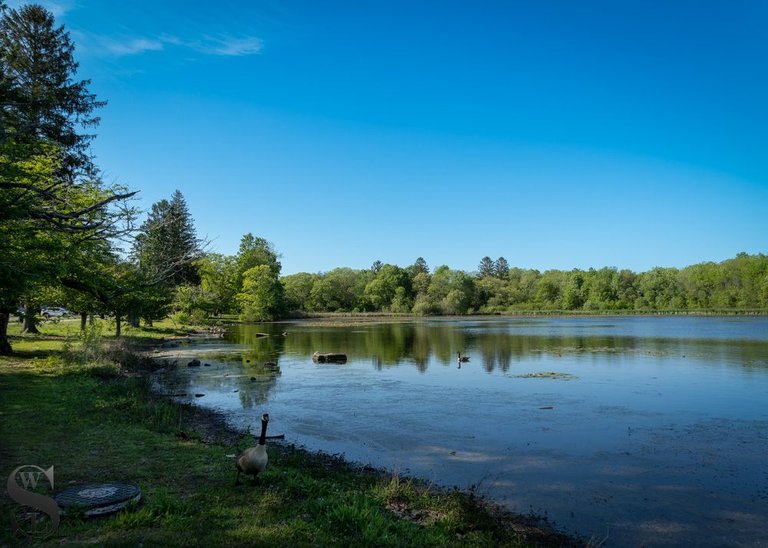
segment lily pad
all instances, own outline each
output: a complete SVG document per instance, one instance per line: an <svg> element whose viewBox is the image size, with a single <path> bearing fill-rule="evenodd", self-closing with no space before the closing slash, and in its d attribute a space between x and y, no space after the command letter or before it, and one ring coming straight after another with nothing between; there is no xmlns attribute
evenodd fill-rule
<svg viewBox="0 0 768 548"><path fill-rule="evenodd" d="M573 380L579 378L576 376L568 373L556 372L536 372L514 376L517 378L539 378L546 379L569 380Z"/></svg>

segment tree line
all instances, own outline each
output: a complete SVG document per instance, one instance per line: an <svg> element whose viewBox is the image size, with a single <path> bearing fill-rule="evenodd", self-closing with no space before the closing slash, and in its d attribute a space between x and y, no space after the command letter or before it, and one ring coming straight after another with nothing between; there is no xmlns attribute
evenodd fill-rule
<svg viewBox="0 0 768 548"><path fill-rule="evenodd" d="M326 273L301 273L280 277L285 312L383 312L428 315L508 313L537 311L694 312L718 310L765 311L768 307L768 257L762 254L752 255L743 253L721 263L707 262L680 269L659 267L640 273L609 267L597 269L563 271L510 268L503 257L493 262L485 256L476 272L469 273L442 265L431 271L422 257L407 267L378 263L367 269L337 268Z"/></svg>
<svg viewBox="0 0 768 548"><path fill-rule="evenodd" d="M732 310L768 310L768 256L741 254L720 263L707 262L679 269L658 267L642 273L609 267L599 269L549 270L542 272L534 269L510 268L503 257L492 262L487 256L482 259L476 272L469 273L440 266L431 273L422 259L405 268L389 265L358 271L341 268L322 274L295 274L283 278L287 300L292 308L309 312L350 311L378 311L429 314L508 313L538 311L586 312L590 311L653 312Z"/></svg>
<svg viewBox="0 0 768 548"><path fill-rule="evenodd" d="M368 269L337 268L325 273L300 273L281 276L278 256L271 243L248 234L243 239L237 255L206 254L196 261L201 283L179 286L172 309L199 320L222 314L235 314L244 320L265 321L311 313L350 312L382 312L398 314L441 315L520 313L539 311L579 313L584 312L631 312L636 313L729 311L768 312L768 255L742 253L721 263L705 262L680 269L658 267L642 273L611 267L571 271L511 268L503 257L493 261L487 257L482 258L476 272L454 270L444 265L431 270L422 257L406 267L376 262Z"/></svg>
<svg viewBox="0 0 768 548"><path fill-rule="evenodd" d="M721 263L705 262L680 269L658 267L642 273L611 267L571 271L511 268L503 257L494 261L486 256L481 260L477 271L469 273L442 265L431 271L423 257L406 267L376 262L368 269L337 268L325 273L302 273L280 276L278 256L270 243L248 234L243 239L237 256L206 254L197 262L201 283L179 287L172 308L184 314L201 319L221 314L238 314L243 320L265 321L311 313L350 312L382 312L398 314L441 315L520 313L539 311L579 313L584 312L615 312L652 313L729 311L768 312L768 255L742 253Z"/></svg>
<svg viewBox="0 0 768 548"><path fill-rule="evenodd" d="M566 271L511 268L505 258L482 257L476 272L457 271L444 265L431 269L421 257L406 267L376 262L368 269L336 268L328 272L282 275L279 255L270 241L245 233L235 256L205 251L206 244L196 236L193 218L180 191L152 205L141 225L134 192L125 186L105 184L88 148L99 120L94 112L104 104L88 91L89 80L78 80L72 38L47 10L37 4L10 9L0 0L0 355L12 352L7 333L10 316L21 312L25 331L36 331L37 312L43 304L63 305L79 314L83 330L94 314L111 316L118 336L123 322L150 324L171 314L183 321L201 321L228 313L246 320L262 321L319 312L381 312L424 315L545 311L694 311L718 309L768 310L768 257L743 253L722 263L704 263L682 268L657 268L641 273L611 268Z"/></svg>

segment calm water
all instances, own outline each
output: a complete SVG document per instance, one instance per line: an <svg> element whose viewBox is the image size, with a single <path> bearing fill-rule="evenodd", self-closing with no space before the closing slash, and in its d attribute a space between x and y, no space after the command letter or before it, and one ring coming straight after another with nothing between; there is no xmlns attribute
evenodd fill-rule
<svg viewBox="0 0 768 548"><path fill-rule="evenodd" d="M168 369L155 377L160 391L188 394L179 398L225 412L234 425L257 430L261 412L270 412L270 433L284 433L289 441L447 485L472 486L516 511L546 515L562 530L605 541L608 546L666 545L767 546L768 538L768 318L604 317L440 320L338 326L289 323L242 326L228 333L225 341L207 342L181 349L179 363L197 356L210 367ZM310 358L314 351L347 353L349 360L345 365L315 365ZM460 368L456 352L471 357ZM276 372L262 367L267 360L278 364Z"/></svg>

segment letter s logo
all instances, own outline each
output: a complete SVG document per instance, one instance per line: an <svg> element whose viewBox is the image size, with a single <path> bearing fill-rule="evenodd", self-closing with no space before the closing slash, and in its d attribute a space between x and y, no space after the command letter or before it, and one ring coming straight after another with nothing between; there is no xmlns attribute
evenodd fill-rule
<svg viewBox="0 0 768 548"><path fill-rule="evenodd" d="M23 524L29 526L24 528L20 525L14 512L11 517L14 531L20 531L28 535L42 538L53 533L59 525L60 517L60 511L56 502L53 498L29 491L27 487L35 488L42 475L46 477L50 485L50 489L54 489L54 466L46 470L34 465L25 465L17 468L8 476L7 489L10 498L21 505L43 512L50 518L50 525L38 522L36 513L20 512L28 523ZM21 480L23 487L17 483L17 475Z"/></svg>

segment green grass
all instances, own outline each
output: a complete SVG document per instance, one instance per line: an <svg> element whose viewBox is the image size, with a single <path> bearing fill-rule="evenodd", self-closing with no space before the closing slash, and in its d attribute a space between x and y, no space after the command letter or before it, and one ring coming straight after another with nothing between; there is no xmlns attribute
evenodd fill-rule
<svg viewBox="0 0 768 548"><path fill-rule="evenodd" d="M337 459L307 452L289 445L269 447L270 465L256 486L248 479L235 488L233 455L252 443L253 439L221 431L218 443L203 443L200 412L152 395L146 375L109 363L79 363L73 349L75 337L62 322L39 336L12 336L17 355L0 358L0 475L3 481L19 465L55 466L55 486L113 481L139 484L144 500L132 509L108 518L88 519L68 514L47 544L147 545L410 546L487 546L564 545L571 540L530 527L530 521L494 511L471 493L436 490L414 481L388 476L377 471L356 469ZM11 532L8 520L16 505L4 491L0 498L0 547L27 541ZM162 326L141 334L141 339L170 336L173 327Z"/></svg>

